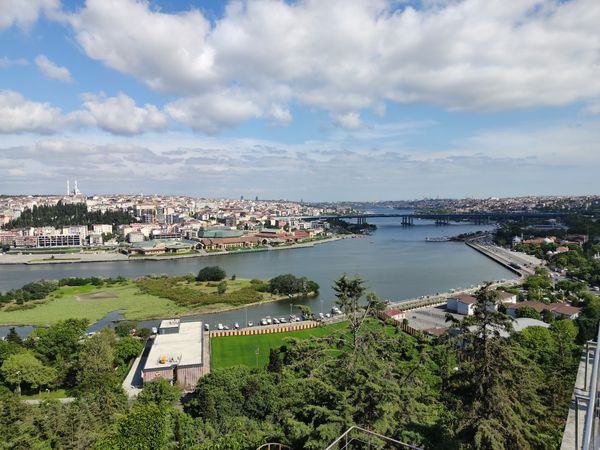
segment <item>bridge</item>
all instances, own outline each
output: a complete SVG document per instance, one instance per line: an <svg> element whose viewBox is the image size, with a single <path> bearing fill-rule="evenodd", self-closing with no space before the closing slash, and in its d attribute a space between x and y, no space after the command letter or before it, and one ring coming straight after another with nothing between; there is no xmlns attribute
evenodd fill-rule
<svg viewBox="0 0 600 450"><path fill-rule="evenodd" d="M534 219L543 220L558 219L568 215L563 212L540 212L524 211L522 212L488 212L466 213L431 213L425 212L403 213L362 213L339 215L303 216L298 218L309 221L333 219L356 219L358 224L366 223L369 218L401 218L401 224L404 226L413 226L415 219L428 220L432 220L439 225L446 225L452 222L469 222L479 224L487 224L500 221Z"/></svg>

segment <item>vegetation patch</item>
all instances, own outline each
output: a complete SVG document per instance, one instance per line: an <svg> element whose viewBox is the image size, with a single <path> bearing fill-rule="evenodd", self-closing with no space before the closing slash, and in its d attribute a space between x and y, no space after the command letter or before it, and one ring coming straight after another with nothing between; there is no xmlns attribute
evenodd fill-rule
<svg viewBox="0 0 600 450"><path fill-rule="evenodd" d="M256 367L258 355L258 367L266 367L269 361L270 350L279 348L284 345L292 339L296 339L300 340L326 336L343 329L348 326L346 322L340 323L297 331L257 335L232 336L228 337L211 338L211 368L215 369L231 367L240 365L250 367Z"/></svg>

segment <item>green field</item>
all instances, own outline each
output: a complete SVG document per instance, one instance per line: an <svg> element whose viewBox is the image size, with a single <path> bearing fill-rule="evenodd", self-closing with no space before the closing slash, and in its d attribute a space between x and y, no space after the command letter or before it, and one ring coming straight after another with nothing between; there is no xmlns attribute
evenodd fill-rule
<svg viewBox="0 0 600 450"><path fill-rule="evenodd" d="M290 338L303 339L328 335L347 326L345 322L303 330L298 331L257 335L236 336L211 338L211 369L231 367L238 365L244 365L250 367L256 367L256 351L259 350L258 363L260 367L264 367L268 364L269 358L269 352L271 348L277 348L285 344L286 340Z"/></svg>
<svg viewBox="0 0 600 450"><path fill-rule="evenodd" d="M127 319L137 320L160 317L167 317L185 313L185 309L176 305L170 300L140 293L137 287L131 282L124 285L109 286L100 288L90 285L73 287L65 286L52 293L43 303L32 308L13 311L0 311L0 324L7 325L29 325L46 326L68 318L86 318L92 323L100 319L110 312L120 310Z"/></svg>

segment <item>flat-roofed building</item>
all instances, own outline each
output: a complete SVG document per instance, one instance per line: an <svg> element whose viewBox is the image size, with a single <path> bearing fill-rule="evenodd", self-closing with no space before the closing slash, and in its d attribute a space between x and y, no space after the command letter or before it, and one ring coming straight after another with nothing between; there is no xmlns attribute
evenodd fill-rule
<svg viewBox="0 0 600 450"><path fill-rule="evenodd" d="M82 245L82 240L80 234L69 234L65 235L45 235L37 236L37 247L40 248L65 247L78 247Z"/></svg>
<svg viewBox="0 0 600 450"><path fill-rule="evenodd" d="M202 322L182 322L178 319L162 320L157 334L154 339L144 367L142 371L142 378L145 383L161 378L180 385L186 390L193 390L201 377L208 371L204 361L203 348L204 335Z"/></svg>

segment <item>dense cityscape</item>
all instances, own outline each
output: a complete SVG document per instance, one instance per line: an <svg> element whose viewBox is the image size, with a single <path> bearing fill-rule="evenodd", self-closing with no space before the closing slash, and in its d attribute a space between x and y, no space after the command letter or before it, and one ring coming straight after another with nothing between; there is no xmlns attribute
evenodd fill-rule
<svg viewBox="0 0 600 450"><path fill-rule="evenodd" d="M600 446L600 1L589 0L0 0L0 450L598 450Z"/></svg>

